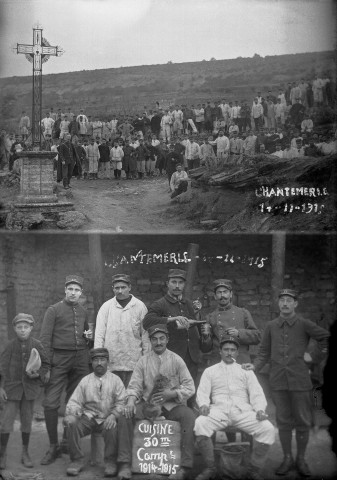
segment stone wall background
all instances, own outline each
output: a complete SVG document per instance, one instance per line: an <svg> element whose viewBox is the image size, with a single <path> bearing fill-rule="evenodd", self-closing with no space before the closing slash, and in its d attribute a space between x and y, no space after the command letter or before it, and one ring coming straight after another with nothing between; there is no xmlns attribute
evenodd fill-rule
<svg viewBox="0 0 337 480"><path fill-rule="evenodd" d="M263 329L266 322L275 316L271 303L271 257L272 235L172 235L144 235L138 236L102 235L101 239L104 264L104 299L112 298L111 276L117 273L127 273L131 275L133 293L147 305L164 294L166 277L169 268L188 268L186 263L174 263L183 258L189 243L198 243L200 248L196 276L193 289L193 299L198 298L205 303L204 314L216 307L209 288L210 283L216 278L229 278L233 280L235 303L249 310L258 326ZM8 338L12 337L11 321L15 313L24 312L32 314L37 322L34 334L37 338L46 307L63 299L65 275L76 272L84 276L84 300L92 319L94 318L88 238L87 234L9 234L0 234L0 352ZM326 328L335 320L335 303L336 259L331 236L316 235L287 235L284 288L296 288L300 293L298 312ZM131 254L135 257L141 249L143 257L143 263L140 255L131 263ZM263 259L264 266L259 268Z"/></svg>

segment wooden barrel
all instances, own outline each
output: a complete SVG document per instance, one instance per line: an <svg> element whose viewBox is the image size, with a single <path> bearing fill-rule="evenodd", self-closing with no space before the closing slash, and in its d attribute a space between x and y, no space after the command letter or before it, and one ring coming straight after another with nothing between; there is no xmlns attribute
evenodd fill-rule
<svg viewBox="0 0 337 480"><path fill-rule="evenodd" d="M153 424L147 420L136 421L134 429L133 445L132 452L132 471L135 473L144 473L164 475L174 474L180 466L181 456L180 446L181 442L180 426L179 422L164 420L155 421Z"/></svg>

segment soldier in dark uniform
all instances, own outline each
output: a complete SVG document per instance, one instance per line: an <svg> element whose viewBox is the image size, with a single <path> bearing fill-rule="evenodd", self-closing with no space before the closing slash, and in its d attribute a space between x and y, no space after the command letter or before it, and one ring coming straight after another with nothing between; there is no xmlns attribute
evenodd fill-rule
<svg viewBox="0 0 337 480"><path fill-rule="evenodd" d="M200 302L193 302L183 297L183 293L186 281L186 271L178 269L169 269L167 285L168 290L166 295L150 305L148 312L145 316L143 322L144 329L147 330L152 326L158 324L163 324L167 326L169 335L168 349L179 355L185 362L189 370L194 381L196 382L200 352L206 353L211 349L212 343L210 335L204 335L200 325L192 324L187 320L195 319L196 313L200 310L201 306Z"/></svg>
<svg viewBox="0 0 337 480"><path fill-rule="evenodd" d="M253 369L258 373L266 363L270 361L270 375L269 379L273 398L276 408L276 417L281 445L285 457L276 472L277 475L285 475L295 466L292 455L292 431L295 427L296 435L297 451L296 466L298 473L303 476L311 476L310 470L305 460L305 453L309 438L309 433L312 422L312 403L311 398L312 384L307 366L304 357L310 339L316 340L318 349L325 354L327 347L329 332L311 321L302 317L295 312L298 304L297 300L298 294L294 290L284 289L279 292L279 302L280 316L266 324L259 351L253 365L245 364L242 368Z"/></svg>
<svg viewBox="0 0 337 480"><path fill-rule="evenodd" d="M213 282L214 296L218 304L217 309L207 315L206 320L211 326L214 346L219 350L220 340L224 335L230 335L235 337L240 341L239 352L237 362L241 364L251 361L249 353L249 345L257 345L261 339L261 333L255 324L250 313L247 309L238 307L232 304L232 281L227 279L218 279ZM217 363L220 359L220 356L216 361Z"/></svg>
<svg viewBox="0 0 337 480"><path fill-rule="evenodd" d="M92 337L88 324L88 313L79 302L83 286L83 278L77 275L66 276L65 287L65 299L49 307L45 314L41 329L40 340L45 348L51 364L50 378L45 390L45 396L43 402L46 426L50 443L50 447L41 462L42 465L47 465L55 461L60 452L57 433L58 413L64 388L66 388L66 402L67 402L81 379L89 373L88 343ZM64 431L64 441L68 434Z"/></svg>
<svg viewBox="0 0 337 480"><path fill-rule="evenodd" d="M57 182L63 181L63 185L65 189L70 189L70 182L75 164L75 158L72 144L70 140L71 136L70 134L66 134L65 139L60 145L58 151L58 159L57 178Z"/></svg>

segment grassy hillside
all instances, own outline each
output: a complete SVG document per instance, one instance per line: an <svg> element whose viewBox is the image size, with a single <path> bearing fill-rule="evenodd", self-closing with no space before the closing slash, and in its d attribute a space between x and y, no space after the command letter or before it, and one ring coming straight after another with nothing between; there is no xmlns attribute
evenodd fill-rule
<svg viewBox="0 0 337 480"><path fill-rule="evenodd" d="M142 110L145 104L151 109L157 100L162 105L186 102L190 103L203 102L209 99L219 99L223 97L229 100L251 100L257 90L264 92L271 88L276 94L278 88L286 85L287 81L293 81L303 78L309 80L317 73L335 78L335 53L331 51L289 55L243 58L228 60L215 60L187 63L114 68L44 75L43 80L43 106L45 110L52 106L56 109L70 107L76 114L80 108L85 108L85 113L93 115L98 114L101 118L108 117L114 112L131 111L135 113ZM16 125L21 112L24 108L30 114L31 110L32 80L31 76L0 79L0 105L1 111L0 126Z"/></svg>

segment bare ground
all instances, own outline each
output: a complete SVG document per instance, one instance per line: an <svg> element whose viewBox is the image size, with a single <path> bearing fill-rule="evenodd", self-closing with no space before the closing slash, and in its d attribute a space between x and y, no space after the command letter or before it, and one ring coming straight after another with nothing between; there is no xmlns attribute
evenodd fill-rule
<svg viewBox="0 0 337 480"><path fill-rule="evenodd" d="M73 179L72 184L73 200L75 209L85 214L90 222L84 226L82 230L110 230L137 233L161 232L174 233L186 231L195 232L200 232L192 222L178 218L176 211L177 206L171 201L168 191L168 184L167 177L160 177L146 178L142 180L94 180L90 181Z"/></svg>
<svg viewBox="0 0 337 480"><path fill-rule="evenodd" d="M19 422L16 420L13 434L11 435L8 447L7 470L16 474L39 472L43 474L45 480L63 480L67 479L66 470L70 462L68 455L63 455L52 464L48 466L43 466L39 464L41 459L48 447L47 435L44 422L34 422L29 451L35 466L35 469L27 469L21 465L20 459L21 455L21 436L19 430ZM313 429L310 434L310 439L306 457L312 471L312 479L317 479L324 480L336 478L337 468L336 458L330 449L331 441L326 428L321 428L315 431ZM85 457L86 467L80 474L78 478L82 480L95 480L103 477L104 467L102 464L94 466L90 466L90 438L87 437L82 440L82 446ZM282 458L282 453L277 431L276 434L276 441L272 446L265 466L263 470L264 478L271 480L275 480L278 478L274 473ZM194 465L191 475L192 480L198 475L203 467L203 465L200 455L196 454L194 458ZM168 476L133 474L134 480L149 480L154 478L167 480ZM295 469L283 478L286 480L295 480L299 477ZM62 429L62 421L60 417L59 422L59 436L61 436ZM295 450L295 442L293 438L293 450ZM224 480L223 476L220 480Z"/></svg>

